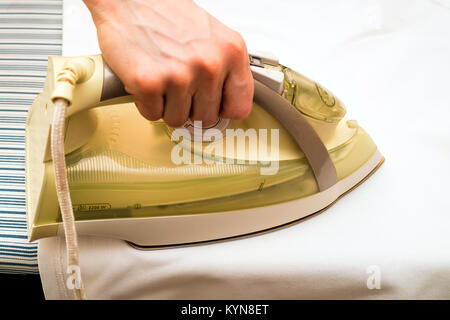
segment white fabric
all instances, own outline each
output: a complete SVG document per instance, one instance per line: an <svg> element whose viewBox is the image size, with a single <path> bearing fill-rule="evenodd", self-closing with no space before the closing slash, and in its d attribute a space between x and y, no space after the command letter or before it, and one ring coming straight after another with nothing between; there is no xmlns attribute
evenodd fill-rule
<svg viewBox="0 0 450 320"><path fill-rule="evenodd" d="M138 251L122 241L96 238L80 238L80 259L88 298L92 299L117 298L162 299L230 298L234 299L331 298L353 299L392 298L450 298L450 213L448 199L450 141L448 88L450 84L450 0L402 0L292 1L218 1L206 0L198 2L225 23L243 33L249 47L276 52L282 62L328 87L347 104L349 117L356 119L371 134L387 161L374 176L322 214L285 229L250 238L214 244L155 251ZM39 245L39 265L47 298L68 298L63 279L64 247L60 238L42 240ZM65 15L64 54L92 54L97 44L86 43L86 38L95 41L95 31L71 33L70 29L88 26L85 15ZM70 1L66 1L65 10L70 10Z"/></svg>

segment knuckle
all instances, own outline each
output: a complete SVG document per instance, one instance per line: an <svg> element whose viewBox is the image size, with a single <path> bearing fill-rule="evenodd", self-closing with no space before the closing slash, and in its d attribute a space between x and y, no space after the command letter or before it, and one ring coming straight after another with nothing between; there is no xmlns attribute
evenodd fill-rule
<svg viewBox="0 0 450 320"><path fill-rule="evenodd" d="M243 81L239 86L235 87L233 91L236 92L236 91L240 93L239 95L234 95L235 98L230 99L228 94L228 99L225 100L225 104L221 115L226 118L237 120L243 119L249 116L251 112L253 105L254 88L254 84L250 75L247 81Z"/></svg>
<svg viewBox="0 0 450 320"><path fill-rule="evenodd" d="M202 120L203 115L200 113L195 111L190 115L190 119L194 121L198 121Z"/></svg>
<svg viewBox="0 0 450 320"><path fill-rule="evenodd" d="M207 127L213 125L216 121L217 123L218 115L211 115L201 114L197 114L192 116L191 115L191 120L197 121L201 121L202 128L203 127Z"/></svg>
<svg viewBox="0 0 450 320"><path fill-rule="evenodd" d="M237 115L238 119L243 119L249 116L250 113L252 109L253 103L253 99L251 98L247 98L241 103L241 107L239 108L238 109Z"/></svg>
<svg viewBox="0 0 450 320"><path fill-rule="evenodd" d="M147 106L140 106L139 105L138 110L143 117L150 121L156 121L160 119L161 118L161 114L157 112L156 112Z"/></svg>
<svg viewBox="0 0 450 320"><path fill-rule="evenodd" d="M248 104L243 106L238 113L237 117L238 116L241 119L247 118L249 115L252 109L252 103L250 103Z"/></svg>
<svg viewBox="0 0 450 320"><path fill-rule="evenodd" d="M247 54L247 50L245 42L243 38L239 33L235 32L234 32L233 36L229 38L229 39L226 44L226 52L233 57L242 57L242 56Z"/></svg>
<svg viewBox="0 0 450 320"><path fill-rule="evenodd" d="M147 120L152 121L157 121L161 119L161 116L159 115L149 113L147 117L145 117Z"/></svg>
<svg viewBox="0 0 450 320"><path fill-rule="evenodd" d="M170 81L171 85L180 90L185 91L188 89L193 79L192 71L186 68L187 69L183 69L173 70L170 75Z"/></svg>
<svg viewBox="0 0 450 320"><path fill-rule="evenodd" d="M219 57L215 57L211 55L212 56L200 56L195 59L194 64L198 72L209 81L213 81L216 79L218 79L221 73L222 68L223 64L220 58Z"/></svg>
<svg viewBox="0 0 450 320"><path fill-rule="evenodd" d="M135 90L140 93L145 95L152 94L159 94L163 92L164 86L167 81L167 76L163 73L152 74L148 72L139 71L135 73L133 81L136 89Z"/></svg>
<svg viewBox="0 0 450 320"><path fill-rule="evenodd" d="M169 117L171 118L164 118L164 120L166 123L168 125L172 127L181 127L186 121L186 119L179 118L175 118Z"/></svg>
<svg viewBox="0 0 450 320"><path fill-rule="evenodd" d="M224 116L225 117L234 120L240 120L246 118L246 117L248 114L248 113L244 111L247 109L243 108L231 107L232 109L225 113Z"/></svg>
<svg viewBox="0 0 450 320"><path fill-rule="evenodd" d="M247 118L251 112L253 104L253 102L251 101L243 101L239 103L238 104L229 106L223 113L222 116L226 118L229 118L235 120L239 120Z"/></svg>
<svg viewBox="0 0 450 320"><path fill-rule="evenodd" d="M202 125L203 127L207 127L213 125L217 120L219 116L218 113L218 108L216 108L212 105L208 105L210 106L204 106L200 113L199 111L198 117L197 121L198 120L202 121Z"/></svg>
<svg viewBox="0 0 450 320"><path fill-rule="evenodd" d="M217 79L219 76L221 72L222 66L222 64L219 59L214 58L210 58L208 61L208 63L204 66L204 70L203 70L207 77L211 80Z"/></svg>
<svg viewBox="0 0 450 320"><path fill-rule="evenodd" d="M217 114L216 116L212 116L206 117L203 119L202 120L203 126L206 127L210 126L216 123L218 119L218 118Z"/></svg>

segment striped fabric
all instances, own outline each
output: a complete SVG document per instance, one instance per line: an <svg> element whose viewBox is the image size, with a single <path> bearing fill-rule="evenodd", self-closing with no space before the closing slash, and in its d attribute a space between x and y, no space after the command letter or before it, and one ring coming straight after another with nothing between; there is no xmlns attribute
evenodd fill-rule
<svg viewBox="0 0 450 320"><path fill-rule="evenodd" d="M48 55L60 55L62 42L62 0L45 1L31 0L0 0L0 273L38 273L37 256L37 245L33 243L28 243L26 233L25 198L24 152L25 127L27 111L35 96L41 91L44 81L46 72Z"/></svg>

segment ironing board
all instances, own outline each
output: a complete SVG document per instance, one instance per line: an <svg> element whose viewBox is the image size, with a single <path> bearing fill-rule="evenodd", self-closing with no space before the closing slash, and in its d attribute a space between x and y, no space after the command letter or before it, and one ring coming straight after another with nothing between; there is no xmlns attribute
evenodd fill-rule
<svg viewBox="0 0 450 320"><path fill-rule="evenodd" d="M2 1L0 3L0 273L38 273L37 254L37 243L28 243L26 227L25 206L24 144L25 134L25 124L28 109L37 94L41 92L47 70L47 55L61 55L62 31L62 0L46 1Z"/></svg>
<svg viewBox="0 0 450 320"><path fill-rule="evenodd" d="M386 162L376 174L324 213L284 229L249 238L198 246L151 251L140 251L120 240L80 237L80 260L88 297L95 299L122 298L135 299L318 299L431 298L450 299L450 212L447 198L450 148L449 111L447 94L450 81L450 44L448 40L450 29L450 0L357 1L305 0L267 1L219 1L205 0L197 2L228 25L241 32L250 48L276 52L281 62L329 87L348 107L349 117L357 119L372 135L386 158ZM79 1L65 1L63 54L80 55L98 53L95 31L88 12ZM71 298L64 285L64 241L59 238L48 238L39 242L39 266L46 298Z"/></svg>

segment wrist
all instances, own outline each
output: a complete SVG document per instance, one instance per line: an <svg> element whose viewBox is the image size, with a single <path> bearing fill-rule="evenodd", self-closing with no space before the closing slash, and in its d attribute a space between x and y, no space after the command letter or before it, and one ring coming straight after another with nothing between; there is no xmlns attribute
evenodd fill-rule
<svg viewBox="0 0 450 320"><path fill-rule="evenodd" d="M85 4L91 13L92 14L99 14L102 12L109 11L117 6L117 1L113 0L82 0ZM119 4L120 2L121 1L127 1L125 0L119 0Z"/></svg>
<svg viewBox="0 0 450 320"><path fill-rule="evenodd" d="M117 1L111 0L83 0L83 1L90 12L92 16L93 20L96 25L104 20L105 20L105 16L110 16L112 10L113 12L116 7Z"/></svg>
<svg viewBox="0 0 450 320"><path fill-rule="evenodd" d="M108 1L102 0L82 0L89 9L90 11L92 7L93 9L97 8L103 8L107 6ZM111 0L110 2L112 2Z"/></svg>

